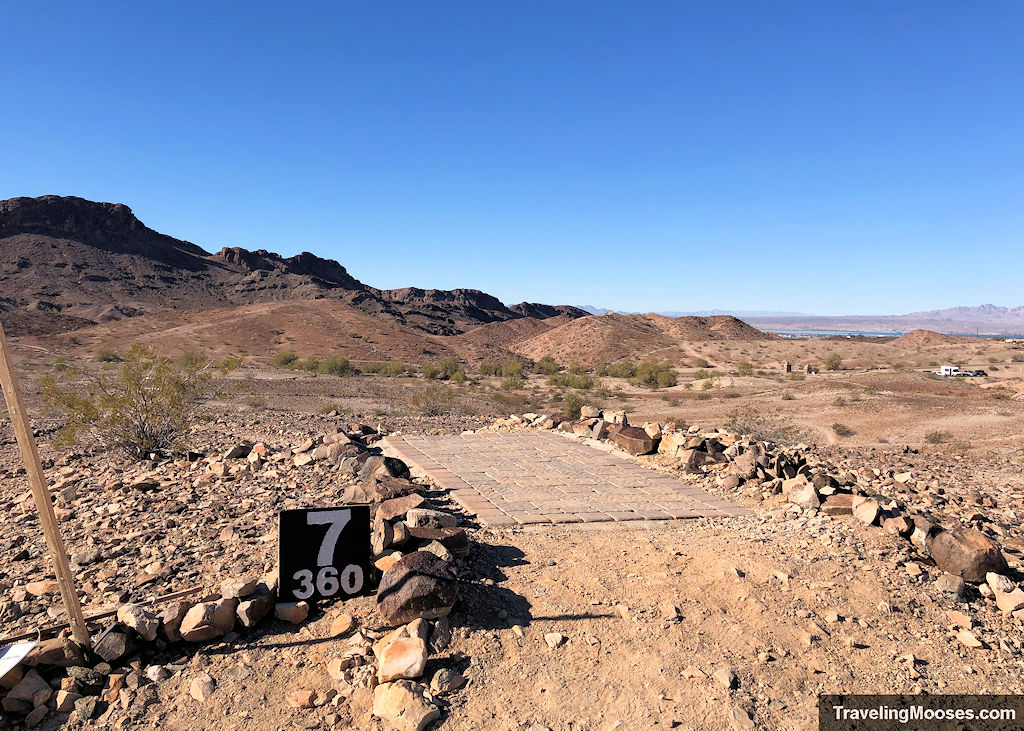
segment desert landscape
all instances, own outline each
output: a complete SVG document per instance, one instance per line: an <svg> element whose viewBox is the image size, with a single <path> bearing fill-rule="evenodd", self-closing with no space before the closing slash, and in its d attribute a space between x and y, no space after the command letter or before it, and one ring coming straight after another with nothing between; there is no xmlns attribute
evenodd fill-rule
<svg viewBox="0 0 1024 731"><path fill-rule="evenodd" d="M902 336L781 337L731 316L591 315L576 305L506 304L478 290L378 289L352 278L342 264L307 253L291 257L233 247L217 252L152 231L124 205L49 196L0 201L0 312L91 638L88 648L73 638L11 423L3 422L0 489L5 510L0 606L4 642L36 643L3 677L3 726L13 728L465 729L816 728L821 693L1024 693L1024 534L1024 343L1010 338L964 337L911 328ZM349 599L316 602L278 595L278 515L283 510L370 505L369 590ZM104 408L155 422L168 415L134 408L169 371L187 399L188 425L172 443L112 441ZM119 395L135 369L145 374L131 398L82 409L92 383ZM939 376L944 365L986 376Z"/></svg>

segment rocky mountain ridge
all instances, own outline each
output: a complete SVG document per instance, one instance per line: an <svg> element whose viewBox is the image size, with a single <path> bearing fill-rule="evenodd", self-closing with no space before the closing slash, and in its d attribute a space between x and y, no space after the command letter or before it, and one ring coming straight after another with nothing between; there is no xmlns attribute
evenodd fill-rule
<svg viewBox="0 0 1024 731"><path fill-rule="evenodd" d="M522 303L508 308L495 297L473 289L440 290L412 288L381 290L354 279L340 263L305 252L288 258L268 251L226 246L214 255L192 242L176 239L148 228L123 204L94 202L80 198L48 195L35 198L23 197L0 201L0 295L5 323L17 333L30 320L34 331L45 330L44 321L51 321L57 331L169 309L200 309L295 299L338 298L365 312L434 334L457 334L484 323L528 317L583 316L588 313L573 307Z"/></svg>

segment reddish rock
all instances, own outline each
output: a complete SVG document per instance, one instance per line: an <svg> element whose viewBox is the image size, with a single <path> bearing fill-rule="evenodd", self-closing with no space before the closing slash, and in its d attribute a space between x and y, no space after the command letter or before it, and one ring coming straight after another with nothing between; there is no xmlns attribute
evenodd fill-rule
<svg viewBox="0 0 1024 731"><path fill-rule="evenodd" d="M854 495L846 493L837 493L828 496L822 504L821 509L823 513L833 516L846 515L851 515L853 511L852 504Z"/></svg>
<svg viewBox="0 0 1024 731"><path fill-rule="evenodd" d="M431 619L448 615L458 596L457 580L449 564L431 553L423 551L416 551L405 556L383 575L377 591L378 607L387 622L394 624L403 624L419 618Z"/></svg>
<svg viewBox="0 0 1024 731"><path fill-rule="evenodd" d="M633 455L642 455L649 454L655 450L656 446L656 440L651 437L643 428L626 426L616 432L612 437L612 441L619 447Z"/></svg>
<svg viewBox="0 0 1024 731"><path fill-rule="evenodd" d="M928 542L928 549L932 558L940 569L961 577L966 581L979 583L985 580L986 574L990 572L1004 574L1008 572L1008 566L998 544L979 531L967 528L958 528L950 531L942 531L929 537Z"/></svg>
<svg viewBox="0 0 1024 731"><path fill-rule="evenodd" d="M894 516L884 518L882 522L882 529L886 532L904 537L909 536L912 532L914 527L913 520L903 516Z"/></svg>
<svg viewBox="0 0 1024 731"><path fill-rule="evenodd" d="M225 635L233 629L235 621L235 613L239 603L237 599L223 599L218 601L201 603L194 606L188 611L181 623L180 632L183 639L190 642L202 642Z"/></svg>

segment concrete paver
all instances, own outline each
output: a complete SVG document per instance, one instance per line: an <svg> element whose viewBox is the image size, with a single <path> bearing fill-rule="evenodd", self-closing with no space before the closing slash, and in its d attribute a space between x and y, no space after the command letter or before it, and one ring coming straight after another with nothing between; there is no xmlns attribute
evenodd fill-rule
<svg viewBox="0 0 1024 731"><path fill-rule="evenodd" d="M441 487L485 525L500 525L682 519L701 517L730 517L750 514L748 510L658 472L640 466L615 453L610 453L556 435L540 433L487 434L448 436L393 435L386 439L387 450L407 463L414 473L425 475Z"/></svg>

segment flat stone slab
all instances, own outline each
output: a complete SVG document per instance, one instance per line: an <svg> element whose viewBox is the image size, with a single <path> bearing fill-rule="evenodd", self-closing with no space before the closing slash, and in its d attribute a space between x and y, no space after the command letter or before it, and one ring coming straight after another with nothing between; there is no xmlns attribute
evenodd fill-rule
<svg viewBox="0 0 1024 731"><path fill-rule="evenodd" d="M646 469L617 454L607 452L556 435L540 433L487 433L455 436L392 436L385 438L386 451L408 463L414 474L423 475L448 492L460 505L486 525L513 525L678 519L704 517L732 517L752 514L749 510L650 469Z"/></svg>

